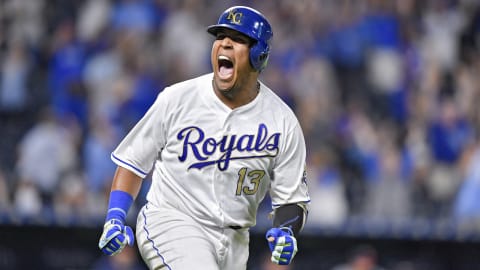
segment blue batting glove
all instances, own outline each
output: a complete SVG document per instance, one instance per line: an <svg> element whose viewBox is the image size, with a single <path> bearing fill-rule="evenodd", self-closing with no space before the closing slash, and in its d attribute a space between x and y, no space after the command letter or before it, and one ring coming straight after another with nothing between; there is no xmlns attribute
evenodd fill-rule
<svg viewBox="0 0 480 270"><path fill-rule="evenodd" d="M111 256L116 254L120 252L127 244L132 246L134 242L134 236L133 231L130 226L125 226L120 220L112 219L107 221L104 225L104 229L99 241L99 248L107 255Z"/></svg>
<svg viewBox="0 0 480 270"><path fill-rule="evenodd" d="M290 228L273 228L268 230L266 234L266 238L268 242L271 253L272 251L271 261L276 264L283 265L287 265L291 263L298 250L297 247L297 241L292 232Z"/></svg>

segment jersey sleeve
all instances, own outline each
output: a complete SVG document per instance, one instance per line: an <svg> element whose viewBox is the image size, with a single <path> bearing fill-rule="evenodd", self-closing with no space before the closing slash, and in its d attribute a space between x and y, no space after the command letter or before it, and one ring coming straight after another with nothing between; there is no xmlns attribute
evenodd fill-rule
<svg viewBox="0 0 480 270"><path fill-rule="evenodd" d="M284 147L277 158L276 165L273 172L273 179L271 183L270 195L272 202L272 207L276 208L282 205L295 203L300 204L309 204L310 202L306 180L306 149L304 136L299 124L298 123L292 131L286 134Z"/></svg>
<svg viewBox="0 0 480 270"><path fill-rule="evenodd" d="M164 109L162 97L162 92L157 98L153 105L149 109L139 122L134 126L116 148L111 155L111 158L114 163L131 171L141 178L145 178L151 169L160 152L165 141L165 135L164 127L162 120L164 116Z"/></svg>

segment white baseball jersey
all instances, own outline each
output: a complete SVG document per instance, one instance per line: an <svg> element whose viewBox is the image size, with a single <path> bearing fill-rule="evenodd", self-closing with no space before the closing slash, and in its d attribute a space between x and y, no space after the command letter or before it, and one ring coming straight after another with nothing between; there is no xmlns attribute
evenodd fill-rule
<svg viewBox="0 0 480 270"><path fill-rule="evenodd" d="M213 72L166 88L158 96L155 102L143 118L128 134L112 154L112 160L118 165L130 170L143 179L154 166L151 187L147 195L147 200L154 205L168 204L191 217L201 224L209 226L222 227L236 226L245 227L254 226L259 203L269 191L274 207L288 203L310 202L305 177L306 153L304 137L297 119L291 109L271 90L262 83L256 98L247 104L232 110L228 107L215 95L212 84Z"/></svg>

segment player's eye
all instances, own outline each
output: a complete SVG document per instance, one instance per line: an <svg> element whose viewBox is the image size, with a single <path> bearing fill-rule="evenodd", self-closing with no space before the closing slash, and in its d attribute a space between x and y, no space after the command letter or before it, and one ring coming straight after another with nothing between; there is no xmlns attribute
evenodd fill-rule
<svg viewBox="0 0 480 270"><path fill-rule="evenodd" d="M250 42L248 38L241 36L235 36L231 37L233 41L241 44L248 44Z"/></svg>
<svg viewBox="0 0 480 270"><path fill-rule="evenodd" d="M246 36L240 35L228 35L225 33L220 33L222 32L216 34L216 40L222 40L228 37L233 41L237 43L244 44L251 44L252 42L252 40Z"/></svg>
<svg viewBox="0 0 480 270"><path fill-rule="evenodd" d="M218 33L216 36L216 40L222 40L227 36L223 33Z"/></svg>

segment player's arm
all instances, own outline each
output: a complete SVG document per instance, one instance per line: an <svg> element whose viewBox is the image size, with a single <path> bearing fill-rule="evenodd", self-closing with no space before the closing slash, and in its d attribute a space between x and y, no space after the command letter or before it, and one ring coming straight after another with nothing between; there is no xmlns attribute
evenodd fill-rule
<svg viewBox="0 0 480 270"><path fill-rule="evenodd" d="M135 199L138 194L143 180L138 176L129 170L119 166L116 171L113 179L111 191L120 190L129 193Z"/></svg>
<svg viewBox="0 0 480 270"><path fill-rule="evenodd" d="M266 236L272 254L271 258L272 262L281 265L286 265L290 264L298 250L297 247L297 241L295 236L299 234L303 228L307 217L307 210L306 205L300 203L298 204L288 204L282 205L274 210L273 215L274 215L273 228L267 231Z"/></svg>
<svg viewBox="0 0 480 270"><path fill-rule="evenodd" d="M266 236L269 247L272 252L271 261L277 264L286 265L291 263L297 251L297 242L296 237L303 228L307 215L307 205L310 201L306 179L306 147L301 127L297 120L290 132L285 133L283 146L279 154L276 159L276 165L274 169L274 178L271 184L270 195L274 206L273 219L273 228L267 231Z"/></svg>
<svg viewBox="0 0 480 270"><path fill-rule="evenodd" d="M114 255L121 251L125 246L126 244L133 245L134 239L134 235L132 229L125 224L128 211L138 194L142 183L142 179L131 171L119 166L116 171L113 179L109 201L108 210L104 226L103 232L100 238L99 247L106 255Z"/></svg>
<svg viewBox="0 0 480 270"><path fill-rule="evenodd" d="M298 235L303 228L306 221L308 211L307 210L306 205L299 203L297 204L289 204L283 205L274 210L274 215L273 226L277 228L284 228L284 230L290 230L293 235Z"/></svg>

